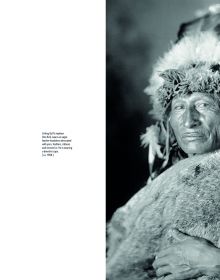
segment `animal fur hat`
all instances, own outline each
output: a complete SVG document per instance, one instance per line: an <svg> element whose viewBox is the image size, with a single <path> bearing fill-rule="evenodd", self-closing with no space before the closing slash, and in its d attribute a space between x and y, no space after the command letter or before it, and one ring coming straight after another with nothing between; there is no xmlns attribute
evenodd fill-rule
<svg viewBox="0 0 220 280"><path fill-rule="evenodd" d="M220 101L220 40L217 33L213 31L207 31L184 37L171 48L156 64L151 77L149 86L144 90L151 98L153 105L152 115L158 120L162 120L166 119L170 104L173 97L181 95L188 94L195 92L201 92L210 96Z"/></svg>

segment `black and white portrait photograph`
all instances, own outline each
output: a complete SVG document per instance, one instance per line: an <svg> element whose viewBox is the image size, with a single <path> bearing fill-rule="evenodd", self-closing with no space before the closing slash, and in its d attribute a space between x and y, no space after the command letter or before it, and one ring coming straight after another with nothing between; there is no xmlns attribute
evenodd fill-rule
<svg viewBox="0 0 220 280"><path fill-rule="evenodd" d="M174 280L197 279L205 280L220 279L220 2L204 0L140 0L135 2L130 0L107 0L106 5L106 252L106 280Z"/></svg>

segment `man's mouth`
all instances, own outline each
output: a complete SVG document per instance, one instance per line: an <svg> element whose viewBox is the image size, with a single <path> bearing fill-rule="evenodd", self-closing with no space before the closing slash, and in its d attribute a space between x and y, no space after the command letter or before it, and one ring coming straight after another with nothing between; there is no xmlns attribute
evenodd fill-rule
<svg viewBox="0 0 220 280"><path fill-rule="evenodd" d="M182 136L182 139L189 141L195 141L200 140L204 138L204 135L202 133L196 132L186 132L188 133L184 133Z"/></svg>

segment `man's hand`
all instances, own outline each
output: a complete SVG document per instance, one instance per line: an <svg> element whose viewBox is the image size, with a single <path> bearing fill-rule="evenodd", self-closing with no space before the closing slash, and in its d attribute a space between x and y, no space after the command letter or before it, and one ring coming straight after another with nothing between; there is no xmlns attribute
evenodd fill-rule
<svg viewBox="0 0 220 280"><path fill-rule="evenodd" d="M182 236L182 240L159 252L156 256L153 266L156 271L158 277L164 276L163 280L181 280L195 278L205 275L210 276L220 276L220 249L218 249L212 245L206 240L201 238L191 237L182 233L178 232L178 236Z"/></svg>

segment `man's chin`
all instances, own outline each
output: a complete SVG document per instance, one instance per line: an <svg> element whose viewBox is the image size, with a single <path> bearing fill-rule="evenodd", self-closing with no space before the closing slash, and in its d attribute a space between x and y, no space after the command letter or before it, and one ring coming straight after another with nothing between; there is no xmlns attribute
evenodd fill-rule
<svg viewBox="0 0 220 280"><path fill-rule="evenodd" d="M202 154L210 152L213 150L213 147L208 145L206 145L203 143L196 143L190 142L192 143L188 143L188 145L180 145L181 149L187 154L189 155Z"/></svg>

